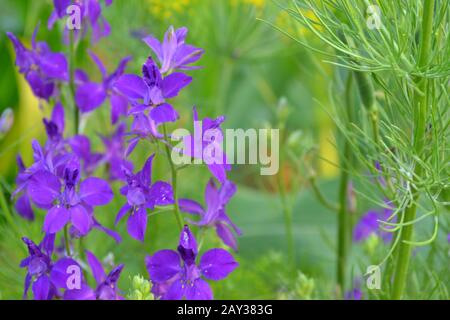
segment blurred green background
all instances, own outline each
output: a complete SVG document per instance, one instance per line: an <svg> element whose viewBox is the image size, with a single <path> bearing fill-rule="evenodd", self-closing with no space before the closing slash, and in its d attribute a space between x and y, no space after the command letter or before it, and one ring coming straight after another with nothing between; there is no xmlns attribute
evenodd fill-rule
<svg viewBox="0 0 450 320"><path fill-rule="evenodd" d="M334 70L306 51L289 38L262 20L269 22L293 34L308 37L307 32L297 25L274 2L262 0L141 0L125 1L115 0L111 6L104 9L104 14L112 28L112 34L91 48L104 62L108 70L112 70L123 56L132 55L133 59L126 71L138 73L150 50L137 36L151 33L161 38L169 25L189 27L187 42L206 49L200 64L203 68L190 73L195 80L173 103L182 116L178 126L190 127L192 106L197 106L201 117L226 115L225 128L283 128L283 136L289 137L281 147L283 151L294 151L300 163L287 156L283 159L279 176L260 176L258 166L234 166L229 178L238 184L238 191L228 207L228 213L244 234L239 240L239 251L236 255L242 266L226 280L213 284L216 298L238 299L300 298L297 288L298 270L316 280L315 298L334 298L336 214L323 208L305 186L308 173L303 161L319 175L321 188L326 197L333 200L337 194L338 154L333 142L333 123L328 114L330 83L334 76ZM36 24L41 23L38 39L48 41L53 50L67 52L67 48L61 43L61 30L47 30L46 21L52 9L51 1L0 0L0 111L10 107L14 112L14 126L0 141L0 177L7 196L13 188L17 168L14 159L19 152L28 166L32 162L30 141L36 138L42 142L45 138L41 117L50 113L47 105L40 109L27 84L14 65L15 54L4 32L12 31L28 44ZM102 259L109 256L117 263L125 263L126 267L121 278L120 287L126 295L130 286L130 277L137 274L147 275L144 264L144 256L162 248L174 248L178 239L176 224L171 213L150 217L145 244L128 237L123 221L117 228L125 240L118 246L111 239L94 230L83 244ZM6 299L21 299L25 271L18 268L19 261L26 256L26 249L19 238L23 235L39 242L44 212L38 212L36 222L26 222L15 214L13 227L0 216L0 297ZM206 168L194 167L180 172L178 195L202 202L204 187L210 176ZM83 119L82 132L93 138L95 152L103 148L95 133L110 133L108 104ZM285 190L292 210L295 245L295 267L288 264L283 205L280 188ZM97 218L108 227L112 227L116 212L125 200L117 195L112 203L95 211ZM95 80L100 78L86 53L77 56L77 66L90 71ZM161 157L153 171L157 178L169 180L169 170ZM141 146L132 157L138 169L150 153L148 146ZM211 229L204 243L204 249L220 245ZM370 205L361 200L357 212L362 212ZM309 150L314 150L315 156L307 157ZM115 192L121 185L115 184Z"/></svg>

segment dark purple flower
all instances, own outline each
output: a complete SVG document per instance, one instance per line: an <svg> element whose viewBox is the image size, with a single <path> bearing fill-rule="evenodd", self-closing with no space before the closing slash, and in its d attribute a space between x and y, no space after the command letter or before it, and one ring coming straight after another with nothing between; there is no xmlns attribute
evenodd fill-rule
<svg viewBox="0 0 450 320"><path fill-rule="evenodd" d="M123 264L119 265L112 269L108 275L106 274L100 261L96 258L94 254L86 250L86 258L97 285L95 290L91 289L86 283L82 284L80 289L66 290L64 294L64 300L119 300L124 299L119 295L117 283L124 266Z"/></svg>
<svg viewBox="0 0 450 320"><path fill-rule="evenodd" d="M143 40L153 51L161 64L161 73L169 73L173 70L179 69L184 70L197 68L189 65L200 59L204 52L204 50L185 43L185 39L188 32L187 28L183 27L176 30L171 25L165 34L163 42L162 44L158 39L150 35L144 38Z"/></svg>
<svg viewBox="0 0 450 320"><path fill-rule="evenodd" d="M174 203L172 186L166 182L160 181L152 182L152 164L154 155L151 155L147 160L141 171L134 174L128 171L124 168L125 174L127 178L127 185L121 189L121 193L127 197L127 202L119 211L116 217L116 224L128 213L130 213L127 222L127 229L129 234L134 238L141 241L144 240L147 224L147 209L153 210L157 206L166 206Z"/></svg>
<svg viewBox="0 0 450 320"><path fill-rule="evenodd" d="M232 230L238 235L241 235L241 232L237 226L233 223L226 213L225 208L227 204L236 191L236 185L229 181L225 181L219 189L212 178L208 183L205 190L205 201L206 209L204 208L197 202L189 199L179 199L180 210L195 215L199 215L200 219L199 221L193 223L199 226L215 227L217 234L225 244L237 251L237 242Z"/></svg>
<svg viewBox="0 0 450 320"><path fill-rule="evenodd" d="M383 211L374 210L370 210L360 218L354 229L353 234L353 240L356 242L360 242L366 239L371 235L374 234L382 237L385 242L389 242L392 238L392 232L385 231L381 229L382 221L387 221L391 216L393 212L392 206L389 201L385 201L386 207L381 210ZM386 230L390 227L382 225Z"/></svg>
<svg viewBox="0 0 450 320"><path fill-rule="evenodd" d="M90 52L91 57L96 64L100 71L102 76L102 82L98 83L90 81L88 76L81 70L77 70L76 76L78 84L75 97L76 103L82 112L89 112L99 107L107 99L109 99L111 106L111 120L113 124L116 123L121 115L127 115L128 101L126 97L116 90L114 84L124 73L127 63L130 61L131 57L127 57L121 60L117 68L113 73L108 75L102 61L94 53Z"/></svg>
<svg viewBox="0 0 450 320"><path fill-rule="evenodd" d="M32 50L28 49L19 41L15 35L9 32L7 34L14 46L16 54L16 64L19 68L19 72L25 75L26 79L34 93L38 97L47 100L53 95L56 89L56 83L59 81L68 81L68 65L64 54L52 52L45 42L35 42L38 26L34 32L32 39Z"/></svg>
<svg viewBox="0 0 450 320"><path fill-rule="evenodd" d="M79 160L74 156L71 161L69 161L64 170L63 186L58 177L50 172L46 171L40 171L33 175L28 186L28 192L31 198L36 205L41 208L49 209L45 218L43 229L46 233L55 233L61 230L67 223L71 222L81 235L87 235L93 224L93 207L104 205L110 202L113 196L112 191L107 182L99 178L94 177L88 178L79 183L80 177L80 169Z"/></svg>
<svg viewBox="0 0 450 320"><path fill-rule="evenodd" d="M156 125L169 122L175 122L179 117L178 113L166 100L177 96L180 90L189 84L192 80L192 78L182 73L173 73L163 78L157 66L150 56L142 67L143 78L136 75L126 74L120 77L115 84L116 89L124 95L131 101L133 106L129 112L131 114L138 114L148 111L148 116L154 121Z"/></svg>
<svg viewBox="0 0 450 320"><path fill-rule="evenodd" d="M34 242L27 238L22 238L28 248L29 256L23 260L20 265L21 268L27 267L27 274L25 279L24 298L26 297L31 284L34 300L49 300L56 296L59 296L59 289L66 289L70 272L68 272L70 266L76 266L81 272L81 268L75 260L67 257L63 257L55 263L52 263L51 258L53 252L55 236L54 234L47 234L38 247ZM79 271L80 281L82 281L82 273Z"/></svg>
<svg viewBox="0 0 450 320"><path fill-rule="evenodd" d="M106 163L108 167L109 180L125 180L126 178L123 168L130 172L134 171L133 170L133 163L125 159L125 134L126 126L123 122L117 126L116 131L109 137L105 136L101 136L102 141L105 146L105 152L102 158L102 162Z"/></svg>
<svg viewBox="0 0 450 320"><path fill-rule="evenodd" d="M64 21L69 18L69 13L73 15L75 13L67 10L69 6L74 5L78 7L80 15L80 29L69 30L66 24L65 28L65 39L68 43L68 32L75 32L75 39L78 40L86 35L88 30L91 29L92 33L92 41L95 43L103 37L109 36L111 30L110 26L102 14L102 8L99 0L53 0L54 6L54 10L48 20L48 28L52 29L57 20L66 19ZM105 3L108 7L112 2L112 0L105 0Z"/></svg>
<svg viewBox="0 0 450 320"><path fill-rule="evenodd" d="M181 232L179 244L177 251L171 250L160 250L153 255L146 257L146 266L153 284L152 292L159 298L166 300L180 300L184 298L188 300L209 300L213 299L213 294L209 285L202 277L215 281L225 279L238 265L232 255L223 249L212 249L207 251L202 255L198 264L196 262L198 251L196 240L187 225Z"/></svg>
<svg viewBox="0 0 450 320"><path fill-rule="evenodd" d="M183 137L183 148L182 153L193 158L201 159L206 163L209 170L219 182L224 183L227 179L226 172L231 170L231 166L228 162L226 155L221 148L221 144L223 141L223 133L220 126L226 118L223 115L215 119L205 118L200 121L195 106L193 109L194 135L188 135ZM211 149L219 152L216 154L205 156L205 149Z"/></svg>
<svg viewBox="0 0 450 320"><path fill-rule="evenodd" d="M56 294L56 290L50 280L51 262L51 256L53 251L54 235L46 235L46 236L39 246L29 239L25 237L22 238L23 242L27 245L29 253L28 257L21 261L20 266L22 268L27 267L27 274L25 279L24 294L24 298L26 297L30 286L32 284L33 295L35 300L50 300Z"/></svg>

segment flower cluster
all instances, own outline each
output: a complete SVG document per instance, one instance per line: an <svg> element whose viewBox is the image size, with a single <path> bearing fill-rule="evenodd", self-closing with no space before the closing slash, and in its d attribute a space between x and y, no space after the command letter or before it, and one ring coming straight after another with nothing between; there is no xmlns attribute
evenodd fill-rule
<svg viewBox="0 0 450 320"><path fill-rule="evenodd" d="M181 118L172 101L193 80L185 71L199 68L193 65L203 54L203 50L186 43L187 29L169 27L162 42L152 36L147 36L142 40L153 51L142 65L142 75L127 74L126 68L132 57L122 58L113 73L108 73L101 59L92 51L87 52L102 75L99 82L93 81L84 70L76 69L73 59L67 59L65 54L52 52L46 42L37 42L38 28L34 31L31 49L26 48L13 33L7 33L16 51L16 64L43 105L52 107L51 117L43 119L47 137L45 145L33 140L33 163L27 167L19 155L17 159L19 170L14 193L16 211L24 218L33 221L37 213L44 211L45 215L42 230L44 237L39 245L24 237L30 255L19 265L27 269L24 298L31 287L34 299L123 299L117 284L124 265L119 264L106 273L101 261L91 252L74 245L74 241L85 237L96 228L119 243L122 239L119 233L100 224L97 218L99 207L109 204L116 195L125 202L117 213L115 225L126 216L128 233L134 239L144 241L147 230L148 214L162 207L174 211L181 233L178 251L161 250L145 259L154 296L161 299L212 299L213 294L206 280L220 280L228 276L238 265L230 253L220 248L206 251L197 263L198 249L196 241L187 223L200 228L214 228L223 244L237 251L236 236L242 233L226 213L225 207L236 191L236 186L226 178L231 167L226 163L226 155L222 154L223 162L207 164L212 176L205 189L205 207L190 199L178 199L176 191L176 169L171 157L171 152L178 152L194 158L204 157L194 151L179 151L170 144L165 125ZM54 8L47 25L51 29L58 20L77 18L70 15L78 12L82 29L70 28L65 24L64 41L68 42L72 57L76 52L80 39L87 36L90 29L90 39L92 43L109 34L110 27L102 15L102 6L98 0L53 0ZM159 152L150 155L139 172L128 158L142 139L154 143L158 151L162 145L166 150L167 162L171 168L172 182L152 180L153 161ZM79 117L105 105L110 105L112 133L99 133L105 151L94 151L89 136L79 133ZM213 119L205 118L200 125L197 111L194 107L194 130L220 129L224 116ZM69 136L66 131L66 115L73 105L75 134ZM83 266L88 266L96 283L89 283ZM113 193L112 183L121 183L120 196ZM181 212L197 216L195 220L185 219ZM187 145L194 143L193 138L189 136L184 138ZM105 172L104 179L93 175L98 172ZM212 142L202 138L201 142L205 147ZM112 0L104 0L108 7Z"/></svg>

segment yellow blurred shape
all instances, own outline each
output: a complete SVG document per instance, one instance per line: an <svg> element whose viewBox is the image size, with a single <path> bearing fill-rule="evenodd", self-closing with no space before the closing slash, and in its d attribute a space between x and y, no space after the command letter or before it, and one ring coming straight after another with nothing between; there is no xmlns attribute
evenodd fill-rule
<svg viewBox="0 0 450 320"><path fill-rule="evenodd" d="M322 177L329 178L337 176L340 170L337 168L338 162L338 154L336 149L332 142L333 140L333 132L332 128L323 127L321 126L319 134L319 154L321 159L319 161L319 172Z"/></svg>
<svg viewBox="0 0 450 320"><path fill-rule="evenodd" d="M29 85L22 74L20 74L15 67L15 78L18 86L19 100L18 108L14 108L14 115L15 119L14 124L11 130L2 142L0 152L0 175L5 176L11 172L16 170L16 157L19 152L22 156L26 164L30 163L32 159L32 151L31 144L32 140L37 139L45 132L42 123L43 113L39 107L39 101L34 95ZM15 54L11 47L11 52L15 58Z"/></svg>

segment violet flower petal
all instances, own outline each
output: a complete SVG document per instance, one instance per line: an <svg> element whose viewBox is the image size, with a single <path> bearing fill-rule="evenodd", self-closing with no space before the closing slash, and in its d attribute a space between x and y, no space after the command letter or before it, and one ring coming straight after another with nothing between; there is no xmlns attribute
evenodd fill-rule
<svg viewBox="0 0 450 320"><path fill-rule="evenodd" d="M186 289L185 294L187 300L212 300L213 298L213 294L211 289L208 283L204 280L200 278L199 278L194 281L192 285L187 285Z"/></svg>
<svg viewBox="0 0 450 320"><path fill-rule="evenodd" d="M157 282L163 282L167 281L176 275L181 272L181 262L179 254L175 251L171 250L160 250L153 255L146 257L146 267L150 276L150 280Z"/></svg>
<svg viewBox="0 0 450 320"><path fill-rule="evenodd" d="M92 272L93 276L97 283L97 284L101 284L106 278L106 274L101 263L93 253L87 250L85 250L87 262Z"/></svg>
<svg viewBox="0 0 450 320"><path fill-rule="evenodd" d="M77 205L69 209L70 214L72 223L75 228L82 234L80 235L85 235L89 232L91 225L91 219L88 212L87 211L82 205Z"/></svg>
<svg viewBox="0 0 450 320"><path fill-rule="evenodd" d="M49 279L47 275L44 274L37 278L35 282L33 283L32 287L33 295L35 300L48 300L50 295L51 285L50 279Z"/></svg>
<svg viewBox="0 0 450 320"><path fill-rule="evenodd" d="M147 212L145 208L145 207L140 206L142 207L136 208L138 209L131 213L127 221L127 230L130 235L137 240L142 241L144 241L146 229L147 227Z"/></svg>
<svg viewBox="0 0 450 320"><path fill-rule="evenodd" d="M59 231L69 222L70 218L70 212L64 207L60 207L56 206L51 208L48 212L45 217L43 228L44 231L48 233L56 233Z"/></svg>
<svg viewBox="0 0 450 320"><path fill-rule="evenodd" d="M220 248L217 248L206 251L200 259L199 267L204 277L211 280L220 280L226 278L238 265L234 258L230 253L225 250Z"/></svg>
<svg viewBox="0 0 450 320"><path fill-rule="evenodd" d="M159 105L151 109L150 114L149 114L151 119L155 121L156 125L160 124L161 123L174 122L178 120L179 119L179 115L177 111L169 104L168 103L164 103L164 104Z"/></svg>
<svg viewBox="0 0 450 320"><path fill-rule="evenodd" d="M109 184L105 180L95 177L91 177L81 182L80 187L79 195L81 200L92 206L99 206L108 204L112 199L114 195Z"/></svg>

